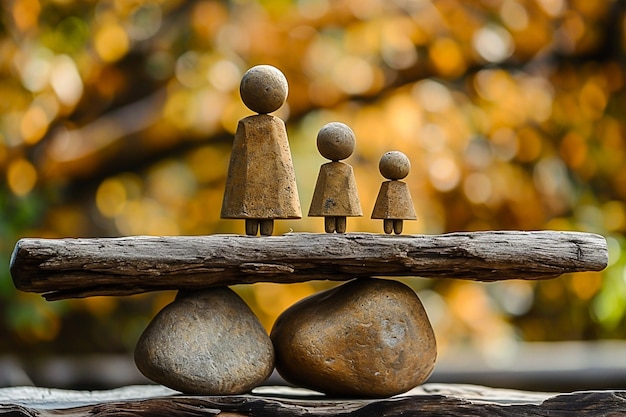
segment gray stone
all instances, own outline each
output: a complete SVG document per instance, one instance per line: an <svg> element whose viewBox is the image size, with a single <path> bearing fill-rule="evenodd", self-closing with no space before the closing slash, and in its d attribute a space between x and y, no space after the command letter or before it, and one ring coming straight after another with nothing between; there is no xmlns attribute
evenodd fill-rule
<svg viewBox="0 0 626 417"><path fill-rule="evenodd" d="M413 290L397 281L368 278L359 278L337 287L311 296L293 305L278 318L270 334L276 351L276 367L281 376L293 384L338 396L375 397L385 397L408 391L425 381L433 370L437 355L435 336L422 304Z"/></svg>
<svg viewBox="0 0 626 417"><path fill-rule="evenodd" d="M286 78L280 70L270 65L258 65L249 69L242 78L240 85L240 93L243 103L251 110L263 114L267 114L275 111L283 105L288 95L288 83Z"/></svg>
<svg viewBox="0 0 626 417"><path fill-rule="evenodd" d="M174 301L159 312L146 329L138 341L135 352L135 362L139 370L147 377L158 383L186 393L209 395L224 395L244 393L261 384L270 376L274 366L274 353L272 344L264 328L243 300L229 288L223 287L179 295Z"/></svg>

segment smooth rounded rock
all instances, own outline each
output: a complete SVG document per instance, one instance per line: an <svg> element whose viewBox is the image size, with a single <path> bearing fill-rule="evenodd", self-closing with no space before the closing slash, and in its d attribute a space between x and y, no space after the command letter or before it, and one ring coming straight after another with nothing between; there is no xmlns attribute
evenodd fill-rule
<svg viewBox="0 0 626 417"><path fill-rule="evenodd" d="M359 278L329 290L311 296L293 305L278 318L270 334L276 353L276 368L284 379L294 384L336 396L363 397L386 397L405 392L424 382L433 370L437 355L435 336L422 303L412 289L397 281L368 278Z"/></svg>
<svg viewBox="0 0 626 417"><path fill-rule="evenodd" d="M288 95L288 83L286 78L280 70L270 65L258 65L249 69L242 78L240 85L240 93L243 103L250 109L261 114L267 114L278 110L284 103Z"/></svg>
<svg viewBox="0 0 626 417"><path fill-rule="evenodd" d="M390 180L399 180L405 178L409 173L411 165L410 166L410 161L406 155L399 151L389 151L382 156L379 163L379 170L384 177Z"/></svg>
<svg viewBox="0 0 626 417"><path fill-rule="evenodd" d="M320 153L324 157L333 161L339 161L347 158L353 153L355 146L355 135L351 128L345 124L340 122L330 122L322 127L319 131L317 137L317 146Z"/></svg>
<svg viewBox="0 0 626 417"><path fill-rule="evenodd" d="M138 341L135 352L135 362L138 368L145 376L158 383L186 393L209 395L224 395L245 393L264 382L270 376L274 366L274 352L272 344L265 330L254 314L240 297L229 288L223 287L179 295L174 301L159 312L146 329Z"/></svg>

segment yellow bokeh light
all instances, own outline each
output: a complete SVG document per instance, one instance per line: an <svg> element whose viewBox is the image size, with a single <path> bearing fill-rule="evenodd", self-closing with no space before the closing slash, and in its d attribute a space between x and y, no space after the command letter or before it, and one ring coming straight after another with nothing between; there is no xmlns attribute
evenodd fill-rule
<svg viewBox="0 0 626 417"><path fill-rule="evenodd" d="M581 38L584 34L586 29L584 20L580 14L575 11L569 11L565 13L562 27L564 35L562 41L564 46L571 50L574 50L576 44Z"/></svg>
<svg viewBox="0 0 626 417"><path fill-rule="evenodd" d="M349 162L353 167L365 216L348 220L348 231L382 233L382 223L368 218L383 178L377 167L381 155L392 148L405 152L413 166L407 179L419 221L405 223L405 234L504 229L583 230L605 235L609 248L609 266L600 274L583 274L547 283L523 282L504 293L495 286L425 280L426 294L438 309L431 321L442 329L442 347L462 343L508 356L519 339L624 337L626 330L608 328L604 322L623 323L626 315L618 300L603 300L603 293L618 293L610 285L622 284L626 226L626 123L624 119L626 71L620 60L626 40L626 23L617 1L561 0L399 0L233 0L200 0L181 8L182 0L117 0L82 2L74 0L7 0L5 8L7 30L0 44L0 66L6 79L0 81L0 167L8 198L27 209L7 233L50 237L88 235L209 235L217 233L244 233L243 221L222 220L219 215L237 121L254 113L243 105L237 88L244 70L255 64L272 64L284 71L290 85L289 101L275 115L286 121L302 210L308 210L320 165L327 162L316 149L315 136L324 122L341 121L352 127L358 140ZM326 283L294 285L244 285L248 302L268 329L280 312ZM29 342L66 336L64 316L71 310L37 311L36 301L27 298L17 334ZM96 297L74 309L103 323L126 306ZM274 235L294 231L323 233L323 220L306 218L276 222ZM175 294L143 296L144 310L156 314ZM535 297L539 298L526 313L514 313L517 300ZM117 336L124 337L145 318L131 315ZM544 325L546 313L556 325L574 317L576 328Z"/></svg>
<svg viewBox="0 0 626 417"><path fill-rule="evenodd" d="M349 94L364 94L373 86L375 79L375 75L374 70L370 64L364 59L354 56L347 56L339 61L333 71L333 78L338 88Z"/></svg>
<svg viewBox="0 0 626 417"><path fill-rule="evenodd" d="M236 131L238 124L239 120L250 115L251 115L251 111L240 101L229 101L226 105L222 110L221 119L221 124L224 129L229 133L234 135Z"/></svg>
<svg viewBox="0 0 626 417"><path fill-rule="evenodd" d="M307 19L313 20L318 19L322 17L329 11L330 5L328 0L298 0L296 3L298 12Z"/></svg>
<svg viewBox="0 0 626 417"><path fill-rule="evenodd" d="M552 114L552 108L554 96L554 92L552 86L546 79L539 77L535 77L527 79L522 79L520 85L521 93L525 102L524 106L529 118L533 119L538 122L542 122L548 120Z"/></svg>
<svg viewBox="0 0 626 417"><path fill-rule="evenodd" d="M623 231L626 229L626 208L623 202L615 200L605 203L602 207L602 213L603 225L606 230L614 232Z"/></svg>
<svg viewBox="0 0 626 417"><path fill-rule="evenodd" d="M171 92L167 99L163 111L163 115L166 120L178 129L183 130L189 129L193 125L192 112L189 111L189 106L193 96L192 93L187 90L179 90Z"/></svg>
<svg viewBox="0 0 626 417"><path fill-rule="evenodd" d="M455 160L449 155L442 155L433 159L428 168L429 176L434 187L438 190L444 192L452 190L458 185L461 175L460 170Z"/></svg>
<svg viewBox="0 0 626 417"><path fill-rule="evenodd" d="M529 23L529 15L524 5L515 0L504 0L500 8L500 15L503 22L511 29L520 31L526 29Z"/></svg>
<svg viewBox="0 0 626 417"><path fill-rule="evenodd" d="M474 282L459 281L454 283L448 292L447 296L448 305L450 313L456 318L463 321L467 325L471 327L480 327L486 325L485 320L490 317L491 304L483 286Z"/></svg>
<svg viewBox="0 0 626 417"><path fill-rule="evenodd" d="M513 40L508 31L501 27L496 25L488 25L476 31L472 42L475 49L482 58L489 62L496 63L504 61L512 55L514 51L514 45Z"/></svg>
<svg viewBox="0 0 626 417"><path fill-rule="evenodd" d="M115 216L115 224L121 234L130 235L159 235L163 236L180 234L180 228L173 218L165 209L154 200L150 198L143 198L139 200L130 201L126 204L121 212Z"/></svg>
<svg viewBox="0 0 626 417"><path fill-rule="evenodd" d="M45 111L39 105L31 105L21 118L20 131L24 143L31 145L36 143L47 133L49 121Z"/></svg>
<svg viewBox="0 0 626 417"><path fill-rule="evenodd" d="M83 235L85 230L89 227L90 221L90 213L78 205L56 207L49 210L46 217L50 224L55 224L55 232L60 236L68 236Z"/></svg>
<svg viewBox="0 0 626 417"><path fill-rule="evenodd" d="M413 95L420 103L424 109L430 112L443 112L451 108L454 103L452 95L447 87L443 84L433 80L427 79L416 83L413 87L411 91Z"/></svg>
<svg viewBox="0 0 626 417"><path fill-rule="evenodd" d="M568 282L570 290L575 294L578 299L583 300L589 300L601 289L602 283L602 274L595 272L581 272L568 276Z"/></svg>
<svg viewBox="0 0 626 417"><path fill-rule="evenodd" d="M224 177L227 170L228 159L224 157L226 153L223 148L218 148L215 146L204 146L193 151L187 158L187 162L191 171L198 182L203 183L208 183L220 180Z"/></svg>
<svg viewBox="0 0 626 417"><path fill-rule="evenodd" d="M365 106L359 110L354 119L350 124L356 135L357 139L357 152L365 158L370 160L377 161L381 154L385 152L388 145L389 133L381 119L386 116L379 107L373 106Z"/></svg>
<svg viewBox="0 0 626 417"><path fill-rule="evenodd" d="M104 317L108 316L114 311L118 304L116 297L110 297L102 296L100 297L91 297L84 300L82 304L85 309L95 316Z"/></svg>
<svg viewBox="0 0 626 417"><path fill-rule="evenodd" d="M600 86L593 80L589 80L583 87L580 92L579 98L581 111L586 119L595 120L599 119L602 115L607 104L607 98L606 94Z"/></svg>
<svg viewBox="0 0 626 417"><path fill-rule="evenodd" d="M519 131L517 136L518 142L518 151L517 156L520 161L527 162L531 162L537 159L541 154L543 146L541 137L537 131L529 127L524 127Z"/></svg>
<svg viewBox="0 0 626 417"><path fill-rule="evenodd" d="M311 103L323 107L330 107L336 104L341 98L341 92L335 83L327 79L319 79L311 82L308 89L308 93Z"/></svg>
<svg viewBox="0 0 626 417"><path fill-rule="evenodd" d="M310 282L301 283L286 285L271 283L262 283L254 284L254 297L261 314L265 316L260 319L266 328L270 328L277 317L288 308L295 303L304 298L317 292Z"/></svg>
<svg viewBox="0 0 626 417"><path fill-rule="evenodd" d="M94 37L94 48L103 61L108 62L114 62L125 56L130 47L130 40L124 28L114 23L109 23L101 27L96 33Z"/></svg>
<svg viewBox="0 0 626 417"><path fill-rule="evenodd" d="M466 68L466 62L460 47L453 39L447 38L439 38L433 42L429 50L429 55L433 65L438 74L444 77L453 78L462 75Z"/></svg>
<svg viewBox="0 0 626 417"><path fill-rule="evenodd" d="M566 164L572 168L580 168L585 162L588 156L588 147L584 137L577 132L571 131L566 134L563 138L560 145L560 154Z"/></svg>
<svg viewBox="0 0 626 417"><path fill-rule="evenodd" d="M208 82L207 77L209 62L206 55L193 51L186 51L176 59L175 68L176 79L184 86L191 89L200 87Z"/></svg>
<svg viewBox="0 0 626 417"><path fill-rule="evenodd" d="M204 135L214 135L220 128L222 110L229 101L229 96L223 93L207 87L201 90L197 91L196 95L192 98L193 102L191 105L192 127L194 131Z"/></svg>
<svg viewBox="0 0 626 417"><path fill-rule="evenodd" d="M448 136L446 131L443 127L436 123L425 123L420 129L418 135L420 145L429 153L438 153L443 152L448 145Z"/></svg>
<svg viewBox="0 0 626 417"><path fill-rule="evenodd" d="M12 15L15 24L19 30L26 31L34 27L36 27L41 10L41 6L39 0L18 0L13 2Z"/></svg>
<svg viewBox="0 0 626 417"><path fill-rule="evenodd" d="M496 157L503 161L509 161L517 155L518 145L518 140L515 131L507 127L503 127L493 132L489 138L493 146L493 150Z"/></svg>
<svg viewBox="0 0 626 417"><path fill-rule="evenodd" d="M123 183L118 179L114 178L110 178L101 183L96 193L96 205L101 214L106 217L112 218L119 214L123 209L128 197Z"/></svg>
<svg viewBox="0 0 626 417"><path fill-rule="evenodd" d="M474 85L479 95L483 98L490 101L498 102L514 95L515 84L508 73L502 70L494 69L486 69L478 72L474 79Z"/></svg>
<svg viewBox="0 0 626 417"><path fill-rule="evenodd" d="M174 160L163 160L149 171L146 176L146 188L145 193L156 201L160 206L169 211L175 211L185 206L186 202L195 195L197 183L196 178L187 164Z"/></svg>
<svg viewBox="0 0 626 417"><path fill-rule="evenodd" d="M213 39L220 27L221 27L228 21L228 14L227 5L215 0L210 0L208 1L202 1L194 3L190 18L190 22L191 26L201 39Z"/></svg>
<svg viewBox="0 0 626 417"><path fill-rule="evenodd" d="M208 70L208 74L207 75L208 79L214 88L220 91L228 92L237 90L242 75L238 66L233 62L227 59L217 60Z"/></svg>
<svg viewBox="0 0 626 417"><path fill-rule="evenodd" d="M414 144L415 140L418 136L423 123L423 114L422 109L416 101L408 94L399 94L392 97L385 103L384 124L380 124L380 119L375 119L371 122L378 124L383 133L383 137L385 141L385 146L395 148L400 147L403 142ZM388 129L383 129L385 125Z"/></svg>
<svg viewBox="0 0 626 417"><path fill-rule="evenodd" d="M404 69L409 68L416 64L418 60L418 54L415 45L416 26L414 21L408 17L404 16L399 16L386 23L382 24L381 35L383 41L380 47L380 53L382 58L391 68L398 69Z"/></svg>
<svg viewBox="0 0 626 417"><path fill-rule="evenodd" d="M38 176L35 168L28 160L21 158L10 163L7 170L7 179L9 187L14 194L19 196L23 196L29 193L34 187L37 181Z"/></svg>
<svg viewBox="0 0 626 417"><path fill-rule="evenodd" d="M6 147L2 146L0 146L0 167L3 167L6 162L8 158L8 151ZM0 143L2 143L4 139L2 134L0 132Z"/></svg>
<svg viewBox="0 0 626 417"><path fill-rule="evenodd" d="M537 0L538 5L548 14L554 17L560 16L564 12L566 8L566 0Z"/></svg>
<svg viewBox="0 0 626 417"><path fill-rule="evenodd" d="M465 194L470 201L475 204L483 204L488 201L492 193L492 185L491 181L487 175L480 173L471 173L465 180L463 184L463 189Z"/></svg>
<svg viewBox="0 0 626 417"><path fill-rule="evenodd" d="M55 58L50 75L50 84L60 101L65 105L71 107L76 105L82 97L84 90L83 83L76 64L73 59L66 55L60 55Z"/></svg>

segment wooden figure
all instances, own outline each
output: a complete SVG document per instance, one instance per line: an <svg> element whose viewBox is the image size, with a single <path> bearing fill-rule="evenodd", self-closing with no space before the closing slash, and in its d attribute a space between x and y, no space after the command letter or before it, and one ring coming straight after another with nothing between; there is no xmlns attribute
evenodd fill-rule
<svg viewBox="0 0 626 417"><path fill-rule="evenodd" d="M346 233L346 217L355 217L362 216L362 211L358 195L352 167L340 161L347 158L353 153L355 144L355 136L352 130L345 124L338 122L331 122L322 127L317 136L317 146L320 154L331 161L321 166L308 215L312 217L325 217L325 232L330 233Z"/></svg>
<svg viewBox="0 0 626 417"><path fill-rule="evenodd" d="M287 98L288 90L288 83L282 72L273 66L259 65L248 70L241 79L240 92L242 100L247 107L258 114L247 117L239 121L234 139L222 207L221 217L231 219L245 219L246 234L255 236L260 229L260 235L272 235L274 219L298 219L302 217L292 159L284 122L279 118L269 114L282 106Z"/></svg>
<svg viewBox="0 0 626 417"><path fill-rule="evenodd" d="M404 153L397 151L391 151L384 154L381 158L379 164L379 169L382 175L389 180L382 183L373 211L371 219L383 219L383 225L386 235L391 233L402 234L403 220L416 220L416 215L408 186L405 182L399 181L407 176L410 170L410 162L408 158Z"/></svg>

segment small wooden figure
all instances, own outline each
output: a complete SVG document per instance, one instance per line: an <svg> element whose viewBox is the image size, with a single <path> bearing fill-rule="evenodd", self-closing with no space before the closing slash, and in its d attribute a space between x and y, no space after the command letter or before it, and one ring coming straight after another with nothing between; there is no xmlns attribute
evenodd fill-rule
<svg viewBox="0 0 626 417"><path fill-rule="evenodd" d="M331 122L322 127L317 136L317 146L320 154L331 161L321 166L308 215L312 217L325 217L325 232L330 233L345 233L346 229L347 217L358 217L363 215L358 195L352 167L340 161L347 158L353 153L355 144L355 136L352 130L345 124L338 122Z"/></svg>
<svg viewBox="0 0 626 417"><path fill-rule="evenodd" d="M408 186L405 182L399 181L407 176L410 170L410 162L408 158L404 153L397 151L391 151L384 154L381 158L379 164L380 173L389 180L382 183L373 211L371 219L383 219L383 225L386 235L391 233L402 234L403 220L416 220L416 215Z"/></svg>
<svg viewBox="0 0 626 417"><path fill-rule="evenodd" d="M288 90L288 83L282 72L273 66L259 65L248 70L241 79L240 92L242 100L247 107L258 114L247 117L239 121L234 139L221 212L221 218L245 219L246 234L255 236L260 229L260 235L272 235L274 219L298 219L302 217L292 159L284 122L279 118L269 114L282 106L287 98Z"/></svg>

